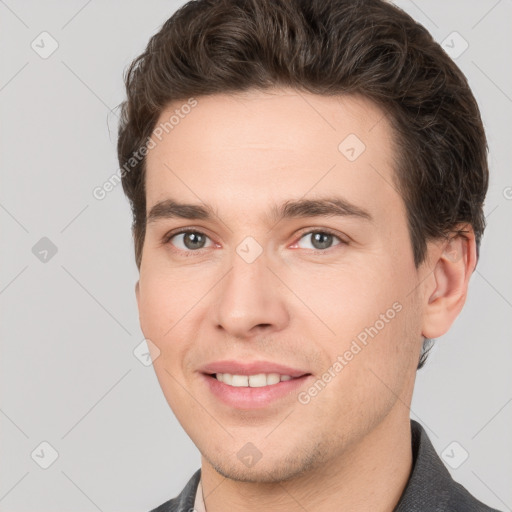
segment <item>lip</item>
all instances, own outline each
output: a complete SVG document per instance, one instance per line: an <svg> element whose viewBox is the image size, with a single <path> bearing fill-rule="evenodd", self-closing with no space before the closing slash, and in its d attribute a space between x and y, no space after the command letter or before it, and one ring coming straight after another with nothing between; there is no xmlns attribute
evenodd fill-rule
<svg viewBox="0 0 512 512"><path fill-rule="evenodd" d="M313 377L311 374L305 375L286 381L263 387L233 387L217 380L214 376L203 374L202 377L211 393L224 404L236 409L260 409L266 407L280 399L290 398L297 395L297 390Z"/></svg>
<svg viewBox="0 0 512 512"><path fill-rule="evenodd" d="M309 373L307 371L271 362L263 361L243 362L232 360L224 360L207 364L198 371L206 374L225 373L240 375L252 375L260 373L277 373L281 375L288 375L294 378L300 377Z"/></svg>
<svg viewBox="0 0 512 512"><path fill-rule="evenodd" d="M262 409L281 399L295 399L299 389L314 376L305 371L275 363L262 361L245 363L234 361L219 361L207 365L201 368L202 377L208 390L222 403L236 409ZM289 375L293 379L262 387L234 387L219 381L212 374L217 373L229 373L239 375L251 375L259 373L278 373L282 375Z"/></svg>

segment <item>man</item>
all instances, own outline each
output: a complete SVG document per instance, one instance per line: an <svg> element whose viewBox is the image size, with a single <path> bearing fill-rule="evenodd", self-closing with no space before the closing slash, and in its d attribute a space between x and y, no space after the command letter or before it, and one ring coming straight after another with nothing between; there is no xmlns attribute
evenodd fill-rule
<svg viewBox="0 0 512 512"><path fill-rule="evenodd" d="M136 288L141 327L152 353L156 374L171 409L202 455L201 466L178 497L158 507L156 511L372 511L491 511L452 480L421 426L408 418L416 372L424 363L431 340L447 332L463 306L485 224L482 208L488 182L487 147L479 110L464 76L423 27L393 5L379 0L201 0L184 5L167 21L126 73L127 101L123 104L118 146L124 189L132 205L136 263L141 274Z"/></svg>

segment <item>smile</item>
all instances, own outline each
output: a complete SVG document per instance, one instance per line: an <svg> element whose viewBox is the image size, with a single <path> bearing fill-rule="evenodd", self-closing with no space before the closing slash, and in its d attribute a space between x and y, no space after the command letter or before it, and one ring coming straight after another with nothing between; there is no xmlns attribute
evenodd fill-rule
<svg viewBox="0 0 512 512"><path fill-rule="evenodd" d="M251 387L253 388L274 385L280 382L287 381L292 379L291 375L281 375L277 373L260 373L252 375L241 375L226 373L216 373L215 376L218 381L233 387Z"/></svg>

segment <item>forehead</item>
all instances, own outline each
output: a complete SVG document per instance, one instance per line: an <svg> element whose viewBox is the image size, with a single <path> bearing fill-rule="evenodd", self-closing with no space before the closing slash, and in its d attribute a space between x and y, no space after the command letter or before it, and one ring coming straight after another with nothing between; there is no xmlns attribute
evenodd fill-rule
<svg viewBox="0 0 512 512"><path fill-rule="evenodd" d="M359 96L323 96L286 89L273 89L265 91L253 90L235 94L217 94L173 103L162 112L152 135L153 146L147 155L146 177L147 209L170 195L192 202L206 201L221 207L231 205L226 199L239 200L238 211L252 213L259 204L277 204L282 200L336 191L373 208L381 201L383 205L397 194L393 184L394 162L393 134L385 113L371 101Z"/></svg>

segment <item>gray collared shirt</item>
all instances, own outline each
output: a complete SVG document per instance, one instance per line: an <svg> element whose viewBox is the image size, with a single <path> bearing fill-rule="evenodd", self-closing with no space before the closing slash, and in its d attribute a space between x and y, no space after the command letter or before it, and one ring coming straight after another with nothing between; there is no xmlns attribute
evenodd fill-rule
<svg viewBox="0 0 512 512"><path fill-rule="evenodd" d="M500 512L485 505L472 496L463 486L453 480L450 474L437 454L423 427L415 421L411 420L413 463L413 468L407 484L394 512ZM151 511L152 512L193 512L200 481L201 472L199 468L190 479L179 495ZM203 500L198 498L198 503Z"/></svg>

